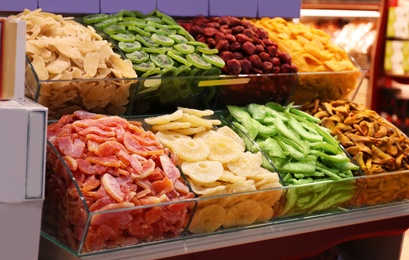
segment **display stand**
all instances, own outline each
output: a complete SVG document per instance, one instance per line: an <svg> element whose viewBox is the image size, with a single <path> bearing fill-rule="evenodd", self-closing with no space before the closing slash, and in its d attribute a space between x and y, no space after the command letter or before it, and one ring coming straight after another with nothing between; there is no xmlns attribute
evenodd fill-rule
<svg viewBox="0 0 409 260"><path fill-rule="evenodd" d="M79 257L70 253L63 248L43 237L40 244L40 260L63 259L71 260L78 259L159 259L163 258L172 259L211 259L216 256L221 259L250 258L257 254L257 259L298 259L312 256L334 245L348 241L365 238L375 254L378 250L379 259L396 259L387 256L400 254L401 237L405 230L409 229L409 203L405 202L399 204L355 210L333 215L299 219L292 221L277 222L273 224L229 232L204 236L190 237L179 240L169 241L110 252ZM371 244L371 240L390 240L394 246L387 250L380 244ZM358 254L363 255L367 253L363 246Z"/></svg>

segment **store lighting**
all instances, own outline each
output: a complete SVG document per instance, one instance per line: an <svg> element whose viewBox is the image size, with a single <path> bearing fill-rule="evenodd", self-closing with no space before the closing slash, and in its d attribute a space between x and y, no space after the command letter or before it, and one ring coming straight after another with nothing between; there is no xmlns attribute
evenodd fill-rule
<svg viewBox="0 0 409 260"><path fill-rule="evenodd" d="M300 13L301 17L356 17L375 18L379 18L380 14L378 11L360 10L337 10L317 9L301 9Z"/></svg>

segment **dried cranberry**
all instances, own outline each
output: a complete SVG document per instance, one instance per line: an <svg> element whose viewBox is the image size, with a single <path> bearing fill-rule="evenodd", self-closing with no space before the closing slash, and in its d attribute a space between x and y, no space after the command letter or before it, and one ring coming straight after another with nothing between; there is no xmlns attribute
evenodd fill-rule
<svg viewBox="0 0 409 260"><path fill-rule="evenodd" d="M258 28L257 33L259 37L259 38L264 39L268 39L269 37L269 35L267 31L261 28Z"/></svg>
<svg viewBox="0 0 409 260"><path fill-rule="evenodd" d="M233 52L234 51L240 51L242 47L241 48L241 44L237 41L232 43L229 45L229 50Z"/></svg>
<svg viewBox="0 0 409 260"><path fill-rule="evenodd" d="M213 37L218 31L217 29L209 27L207 27L203 29L202 32L205 37Z"/></svg>
<svg viewBox="0 0 409 260"><path fill-rule="evenodd" d="M239 34L236 35L236 38L239 43L243 44L245 42L250 42L252 41L247 35L239 33Z"/></svg>
<svg viewBox="0 0 409 260"><path fill-rule="evenodd" d="M217 41L215 48L220 52L228 50L229 46L229 44L227 40L222 40L218 42Z"/></svg>
<svg viewBox="0 0 409 260"><path fill-rule="evenodd" d="M221 32L217 32L214 36L214 38L216 41L217 42L222 40L226 40L226 36L225 34Z"/></svg>
<svg viewBox="0 0 409 260"><path fill-rule="evenodd" d="M234 56L235 59L240 60L244 58L243 54L241 53L243 52L232 52Z"/></svg>
<svg viewBox="0 0 409 260"><path fill-rule="evenodd" d="M220 25L218 22L210 22L205 25L208 27L209 27L217 29L221 26Z"/></svg>
<svg viewBox="0 0 409 260"><path fill-rule="evenodd" d="M268 53L269 53L271 57L274 57L276 55L277 51L277 47L273 45L271 46L267 46L267 48L266 48Z"/></svg>
<svg viewBox="0 0 409 260"><path fill-rule="evenodd" d="M258 52L258 55L262 61L270 61L270 57L271 57L268 53L264 52L260 52L259 54Z"/></svg>
<svg viewBox="0 0 409 260"><path fill-rule="evenodd" d="M240 74L241 70L241 65L239 61L235 59L231 59L226 62L226 65L228 70L231 74L236 75Z"/></svg>
<svg viewBox="0 0 409 260"><path fill-rule="evenodd" d="M254 53L257 53L255 54L259 53L264 52L265 49L264 46L263 46L259 44L257 44L256 46L255 44L255 49Z"/></svg>
<svg viewBox="0 0 409 260"><path fill-rule="evenodd" d="M265 61L262 64L262 71L265 73L270 73L272 71L273 65L271 62Z"/></svg>
<svg viewBox="0 0 409 260"><path fill-rule="evenodd" d="M231 28L232 32L232 34L236 35L237 34L241 33L245 28L242 26L241 25Z"/></svg>
<svg viewBox="0 0 409 260"><path fill-rule="evenodd" d="M249 42L244 42L242 45L242 49L244 53L245 53L249 56L254 54L256 48L253 43Z"/></svg>
<svg viewBox="0 0 409 260"><path fill-rule="evenodd" d="M247 74L248 74L252 71L251 70L253 67L252 63L247 59L244 59L240 60L240 61L242 72L242 73Z"/></svg>
<svg viewBox="0 0 409 260"><path fill-rule="evenodd" d="M252 54L254 55L249 56L249 60L250 60L254 67L261 69L262 67L262 62L260 58L256 54Z"/></svg>
<svg viewBox="0 0 409 260"><path fill-rule="evenodd" d="M234 59L234 56L232 52L228 51L222 51L219 55L219 57L223 59L225 61L227 61L231 59Z"/></svg>
<svg viewBox="0 0 409 260"><path fill-rule="evenodd" d="M284 63L291 64L292 60L291 56L287 53L285 52L281 52L280 54L280 58Z"/></svg>
<svg viewBox="0 0 409 260"><path fill-rule="evenodd" d="M227 40L231 43L238 41L237 40L235 36L231 34L226 34L226 40Z"/></svg>

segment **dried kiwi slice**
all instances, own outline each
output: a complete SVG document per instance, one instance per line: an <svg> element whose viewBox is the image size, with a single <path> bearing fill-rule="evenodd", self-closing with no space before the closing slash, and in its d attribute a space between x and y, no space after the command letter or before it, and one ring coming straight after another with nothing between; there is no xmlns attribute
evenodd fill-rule
<svg viewBox="0 0 409 260"><path fill-rule="evenodd" d="M181 65L174 71L172 80L175 85L180 86L181 86L187 83L188 79L181 77L189 76L191 72L191 68L187 66L183 65Z"/></svg>
<svg viewBox="0 0 409 260"><path fill-rule="evenodd" d="M151 34L156 32L158 30L153 26L148 24L146 25L148 26L144 27L144 31L151 33Z"/></svg>
<svg viewBox="0 0 409 260"><path fill-rule="evenodd" d="M130 43L135 41L136 40L134 35L127 33L120 33L116 34L110 35L111 38L118 41L122 42L126 42Z"/></svg>
<svg viewBox="0 0 409 260"><path fill-rule="evenodd" d="M158 33L156 34L167 36L171 34L175 34L176 32L177 31L173 30L167 28L164 28L160 29L156 29L155 33Z"/></svg>
<svg viewBox="0 0 409 260"><path fill-rule="evenodd" d="M132 63L138 63L136 64L142 63L148 61L149 57L149 54L141 50L138 50L130 53L126 53L125 55L127 59L128 58Z"/></svg>
<svg viewBox="0 0 409 260"><path fill-rule="evenodd" d="M143 36L150 37L151 33L142 29L138 26L128 26L128 30L134 32Z"/></svg>
<svg viewBox="0 0 409 260"><path fill-rule="evenodd" d="M176 61L177 61L189 67L193 65L189 62L189 61L179 54L180 53L174 50L169 50L167 53L167 55Z"/></svg>
<svg viewBox="0 0 409 260"><path fill-rule="evenodd" d="M156 54L152 53L154 54L150 54L150 60L157 66L161 68L164 68L169 66L173 66L174 64L174 60L165 54Z"/></svg>
<svg viewBox="0 0 409 260"><path fill-rule="evenodd" d="M127 30L125 26L124 25L114 24L109 26L108 26L103 29L104 32L110 35L113 34L123 33L127 33Z"/></svg>
<svg viewBox="0 0 409 260"><path fill-rule="evenodd" d="M147 21L151 21L155 22L159 24L163 24L164 22L162 19L156 16L150 16L150 14L148 14L146 18L145 16L145 20Z"/></svg>
<svg viewBox="0 0 409 260"><path fill-rule="evenodd" d="M157 44L149 37L141 35L135 35L136 40L137 40L143 44L144 46L149 47L158 47L159 45Z"/></svg>
<svg viewBox="0 0 409 260"><path fill-rule="evenodd" d="M177 43L187 43L188 41L184 36L176 34L169 34L168 37L172 39Z"/></svg>
<svg viewBox="0 0 409 260"><path fill-rule="evenodd" d="M198 51L205 54L217 54L219 52L218 49L214 48L213 49L206 47L201 46L197 46L196 49Z"/></svg>
<svg viewBox="0 0 409 260"><path fill-rule="evenodd" d="M182 35L188 39L190 41L195 41L195 38L187 31L182 27L178 30L178 34Z"/></svg>
<svg viewBox="0 0 409 260"><path fill-rule="evenodd" d="M161 29L167 29L168 27L168 25L155 22L155 21L148 20L147 23L147 24L155 27Z"/></svg>
<svg viewBox="0 0 409 260"><path fill-rule="evenodd" d="M102 21L107 19L111 16L107 14L88 14L90 15L85 15L82 19L82 21L86 24L92 24L102 22Z"/></svg>
<svg viewBox="0 0 409 260"><path fill-rule="evenodd" d="M223 68L225 66L225 62L222 58L215 54L208 54L202 53L202 58L206 61L218 67Z"/></svg>
<svg viewBox="0 0 409 260"><path fill-rule="evenodd" d="M160 73L161 69L157 67L154 68L144 73L139 77L144 78L145 78L149 77L153 75L156 75Z"/></svg>
<svg viewBox="0 0 409 260"><path fill-rule="evenodd" d="M143 47L142 46L142 50L148 53L149 53L166 54L168 51L169 50L165 47L160 48L159 46L159 48Z"/></svg>
<svg viewBox="0 0 409 260"><path fill-rule="evenodd" d="M158 33L153 33L151 36L151 40L154 42L163 46L171 46L175 44L174 40L166 36L157 34Z"/></svg>
<svg viewBox="0 0 409 260"><path fill-rule="evenodd" d="M201 42L197 41L189 41L188 44L189 44L196 47L196 48L200 46L200 47L205 48L209 48L206 43Z"/></svg>
<svg viewBox="0 0 409 260"><path fill-rule="evenodd" d="M186 59L195 66L202 69L209 69L213 66L208 62L206 61L198 54L196 53L186 54Z"/></svg>
<svg viewBox="0 0 409 260"><path fill-rule="evenodd" d="M136 41L132 42L119 42L118 45L119 49L127 53L134 52L142 49L140 48L142 47L140 43Z"/></svg>
<svg viewBox="0 0 409 260"><path fill-rule="evenodd" d="M141 64L134 64L133 67L135 71L140 72L147 72L151 70L156 68L155 64L152 61L148 60L148 61L140 63Z"/></svg>
<svg viewBox="0 0 409 260"><path fill-rule="evenodd" d="M181 44L176 44L172 46L176 49L174 50L176 50L182 54L189 54L194 52L195 51L195 47L191 45L184 43L179 43Z"/></svg>
<svg viewBox="0 0 409 260"><path fill-rule="evenodd" d="M132 12L127 10L121 10L118 12L116 13L123 16L121 17L131 17L135 18L136 17L135 13Z"/></svg>
<svg viewBox="0 0 409 260"><path fill-rule="evenodd" d="M103 20L102 21L95 24L96 27L103 29L107 27L118 23L118 18L116 17L113 17Z"/></svg>
<svg viewBox="0 0 409 260"><path fill-rule="evenodd" d="M173 66L167 66L169 67L162 68L159 74L163 77L169 77L173 75L173 74L176 70L177 69Z"/></svg>

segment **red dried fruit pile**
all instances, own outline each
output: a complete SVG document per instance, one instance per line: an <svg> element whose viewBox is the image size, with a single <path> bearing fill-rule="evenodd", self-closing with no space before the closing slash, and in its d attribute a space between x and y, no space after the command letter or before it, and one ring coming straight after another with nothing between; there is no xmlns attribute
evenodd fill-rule
<svg viewBox="0 0 409 260"><path fill-rule="evenodd" d="M193 197L169 153L159 142L153 132L143 130L140 122L132 122L116 116L107 116L80 111L64 116L57 122L50 124L48 128L48 139L49 143L47 155L46 195L44 207L43 230L59 239L73 249L83 252L89 252L153 241L180 235L184 230L190 216L188 199ZM79 248L80 242L84 238L83 248ZM71 177L65 166L72 172ZM171 204L165 202L176 202Z"/></svg>
<svg viewBox="0 0 409 260"><path fill-rule="evenodd" d="M231 16L213 17L207 18L203 16L198 16L190 20L181 20L177 22L182 26L198 41L206 43L211 48L217 48L219 52L219 56L226 62L223 72L228 75L249 74L289 73L294 73L298 71L297 67L291 63L291 56L287 53L280 51L276 43L272 42L269 38L268 32L261 28L256 27L248 21L239 19Z"/></svg>

